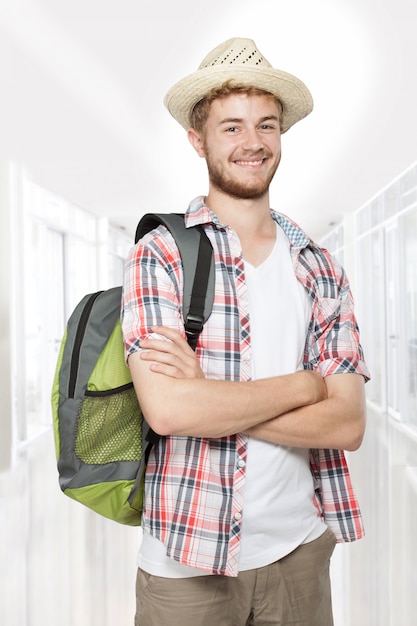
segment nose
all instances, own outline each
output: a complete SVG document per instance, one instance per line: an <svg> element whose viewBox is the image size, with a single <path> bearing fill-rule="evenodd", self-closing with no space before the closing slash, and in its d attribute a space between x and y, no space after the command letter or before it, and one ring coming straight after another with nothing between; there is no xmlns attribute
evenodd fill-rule
<svg viewBox="0 0 417 626"><path fill-rule="evenodd" d="M263 149L263 141L258 131L255 127L253 128L248 128L245 133L243 145L243 149L256 152Z"/></svg>

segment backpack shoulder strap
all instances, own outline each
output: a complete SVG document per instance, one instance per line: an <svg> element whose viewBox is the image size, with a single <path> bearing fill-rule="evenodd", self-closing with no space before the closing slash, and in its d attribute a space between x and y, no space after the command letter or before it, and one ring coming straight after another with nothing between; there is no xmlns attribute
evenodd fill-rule
<svg viewBox="0 0 417 626"><path fill-rule="evenodd" d="M215 279L213 250L210 242L203 228L199 226L186 228L184 220L184 214L153 214L146 214L140 221L136 229L135 243L146 234L161 224L168 228L175 240L179 250L182 262L184 275L184 284L182 309L187 339L192 348L195 349L198 339L204 325L211 313L214 299L214 283Z"/></svg>

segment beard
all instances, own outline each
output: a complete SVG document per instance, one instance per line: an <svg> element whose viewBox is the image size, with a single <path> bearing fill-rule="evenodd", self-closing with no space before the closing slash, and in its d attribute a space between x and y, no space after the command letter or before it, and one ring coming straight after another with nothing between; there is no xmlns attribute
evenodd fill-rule
<svg viewBox="0 0 417 626"><path fill-rule="evenodd" d="M248 176L247 180L240 180L229 175L225 172L221 165L212 158L206 146L206 160L210 182L212 186L225 194L237 199L249 199L253 200L261 198L268 192L270 184L275 174L279 164L280 158L273 165L265 178L255 177ZM263 153L255 156L259 158L271 157L271 154Z"/></svg>

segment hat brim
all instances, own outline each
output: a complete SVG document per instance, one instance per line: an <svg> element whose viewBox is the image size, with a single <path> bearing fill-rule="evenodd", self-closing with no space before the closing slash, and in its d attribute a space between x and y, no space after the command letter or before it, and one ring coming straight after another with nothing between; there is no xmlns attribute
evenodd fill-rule
<svg viewBox="0 0 417 626"><path fill-rule="evenodd" d="M218 87L226 81L232 79L237 83L250 87L254 87L270 93L280 100L283 106L282 123L282 133L286 132L291 126L308 115L313 110L313 100L310 92L303 82L291 74L269 67L257 68L250 66L231 66L208 67L197 71L177 82L167 93L164 99L164 103L172 116L187 130L190 126L190 115L195 105L212 89Z"/></svg>

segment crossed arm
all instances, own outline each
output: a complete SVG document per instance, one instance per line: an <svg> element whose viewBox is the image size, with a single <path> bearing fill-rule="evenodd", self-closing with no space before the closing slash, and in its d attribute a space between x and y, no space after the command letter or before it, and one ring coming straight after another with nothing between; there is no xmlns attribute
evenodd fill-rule
<svg viewBox="0 0 417 626"><path fill-rule="evenodd" d="M151 427L161 435L177 435L216 438L242 432L258 438L288 446L356 450L361 443L365 426L365 405L364 382L362 376L355 374L338 374L323 379L317 372L301 371L292 374L245 382L237 382L205 379L195 355L183 337L177 331L164 327L157 327L153 330L168 340L148 339L141 342L141 350L129 356L129 365L136 391L143 411Z"/></svg>

